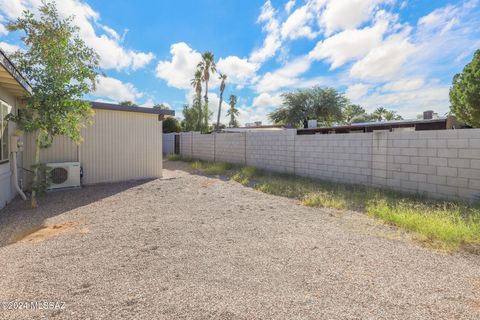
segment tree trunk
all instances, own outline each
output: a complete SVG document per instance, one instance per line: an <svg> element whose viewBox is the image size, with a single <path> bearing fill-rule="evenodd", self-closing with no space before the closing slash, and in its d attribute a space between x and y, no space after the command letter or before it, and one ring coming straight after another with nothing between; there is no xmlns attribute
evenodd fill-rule
<svg viewBox="0 0 480 320"><path fill-rule="evenodd" d="M198 115L197 130L197 131L201 131L202 115L202 106L201 95L198 95L197 98Z"/></svg>
<svg viewBox="0 0 480 320"><path fill-rule="evenodd" d="M206 89L204 98L205 100L205 112L206 114L204 116L206 121L205 125L207 132L208 130L208 81L205 81L205 87Z"/></svg>
<svg viewBox="0 0 480 320"><path fill-rule="evenodd" d="M224 94L223 89L220 94L220 97L219 106L217 120L216 130L219 130L220 123L221 111L222 104L223 98L223 92Z"/></svg>
<svg viewBox="0 0 480 320"><path fill-rule="evenodd" d="M39 173L41 142L41 131L38 131L37 136L35 140L35 159L33 176L33 180L32 184L34 187L32 188L31 205L32 208L36 208L38 206L37 199L37 192L35 186L38 184L39 180Z"/></svg>

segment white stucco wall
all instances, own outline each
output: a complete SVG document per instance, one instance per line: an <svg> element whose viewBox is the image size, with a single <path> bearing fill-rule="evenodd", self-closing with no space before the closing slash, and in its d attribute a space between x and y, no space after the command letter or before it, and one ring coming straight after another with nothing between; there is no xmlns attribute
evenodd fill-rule
<svg viewBox="0 0 480 320"><path fill-rule="evenodd" d="M11 159L11 153L9 156L9 161L4 163L0 164L0 208L2 208L16 196L16 191L14 185L12 174L13 169ZM7 103L12 108L8 112L16 112L17 101L15 97L4 89L5 88L0 87L0 99ZM13 134L16 128L15 123L9 123L9 136ZM19 159L18 167L21 167L21 159Z"/></svg>

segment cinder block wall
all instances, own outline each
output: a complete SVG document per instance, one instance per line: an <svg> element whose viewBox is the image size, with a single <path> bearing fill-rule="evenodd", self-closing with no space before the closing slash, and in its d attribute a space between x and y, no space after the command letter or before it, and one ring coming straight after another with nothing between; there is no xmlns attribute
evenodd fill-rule
<svg viewBox="0 0 480 320"><path fill-rule="evenodd" d="M245 164L246 159L245 155L246 150L245 146L246 138L246 133L227 133L225 134L215 134L215 151L215 161L219 161L240 164Z"/></svg>
<svg viewBox="0 0 480 320"><path fill-rule="evenodd" d="M458 198L471 200L480 198L480 129L425 131L407 132L386 132L347 134L315 135L296 135L296 130L288 130L272 132L256 132L204 135L188 133L181 133L181 155L205 160L238 163L273 171L297 174L303 176L333 181L378 186L406 192L423 194L430 197L445 198Z"/></svg>
<svg viewBox="0 0 480 320"><path fill-rule="evenodd" d="M246 132L246 164L250 166L273 171L285 173L295 173L295 144L296 130L281 130L283 131L263 132Z"/></svg>
<svg viewBox="0 0 480 320"><path fill-rule="evenodd" d="M209 161L215 161L215 134L204 134L194 133L192 137L193 137L192 141L193 147L193 158L197 158Z"/></svg>

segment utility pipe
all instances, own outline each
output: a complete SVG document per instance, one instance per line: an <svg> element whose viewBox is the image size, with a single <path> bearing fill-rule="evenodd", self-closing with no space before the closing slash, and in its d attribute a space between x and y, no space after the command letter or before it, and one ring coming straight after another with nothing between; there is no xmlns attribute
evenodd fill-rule
<svg viewBox="0 0 480 320"><path fill-rule="evenodd" d="M13 176L15 187L17 191L20 195L23 200L27 200L27 198L23 191L20 187L18 183L17 172L17 152L15 151L16 152L12 152L13 170Z"/></svg>

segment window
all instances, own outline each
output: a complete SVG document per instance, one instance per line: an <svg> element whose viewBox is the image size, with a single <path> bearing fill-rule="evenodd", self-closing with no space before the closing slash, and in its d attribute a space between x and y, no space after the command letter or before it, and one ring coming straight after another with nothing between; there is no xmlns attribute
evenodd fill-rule
<svg viewBox="0 0 480 320"><path fill-rule="evenodd" d="M8 122L4 120L11 108L9 105L2 101L0 101L0 163L3 163L8 162L9 158L8 141L9 138L8 133Z"/></svg>

